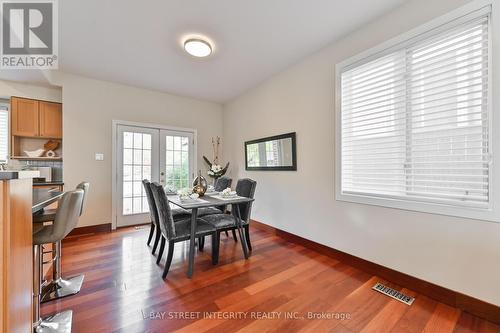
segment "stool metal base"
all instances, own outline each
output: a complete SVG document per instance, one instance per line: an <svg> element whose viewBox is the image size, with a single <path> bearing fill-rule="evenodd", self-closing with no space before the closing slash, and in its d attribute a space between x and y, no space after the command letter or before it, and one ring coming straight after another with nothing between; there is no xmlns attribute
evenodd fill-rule
<svg viewBox="0 0 500 333"><path fill-rule="evenodd" d="M72 323L72 310L67 310L42 319L42 320L38 325L33 328L33 332L38 333L71 333Z"/></svg>
<svg viewBox="0 0 500 333"><path fill-rule="evenodd" d="M84 275L79 275L74 277L66 279L61 278L55 281L51 281L47 285L43 287L41 301L42 303L72 295L77 294L80 290L84 279Z"/></svg>

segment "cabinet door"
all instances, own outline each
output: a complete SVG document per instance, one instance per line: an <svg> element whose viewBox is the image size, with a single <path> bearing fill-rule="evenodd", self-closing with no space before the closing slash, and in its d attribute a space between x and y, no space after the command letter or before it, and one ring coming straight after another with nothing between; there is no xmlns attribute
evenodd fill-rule
<svg viewBox="0 0 500 333"><path fill-rule="evenodd" d="M12 121L11 125L12 135L34 137L39 135L39 114L38 110L39 106L39 102L35 100L25 99L16 97L12 97L11 100Z"/></svg>
<svg viewBox="0 0 500 333"><path fill-rule="evenodd" d="M62 138L62 109L61 104L57 103L48 102L40 101L39 113L40 119L40 136L50 138Z"/></svg>

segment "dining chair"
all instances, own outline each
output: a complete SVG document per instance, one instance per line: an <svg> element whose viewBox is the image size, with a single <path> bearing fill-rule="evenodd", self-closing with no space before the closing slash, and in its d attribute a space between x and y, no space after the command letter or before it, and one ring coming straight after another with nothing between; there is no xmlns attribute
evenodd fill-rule
<svg viewBox="0 0 500 333"><path fill-rule="evenodd" d="M214 207L210 207L202 208L198 209L198 216L201 217L209 215L225 213L226 207L226 205L220 205L222 206ZM217 179L216 179L214 183L214 190L218 192L220 192L227 188L231 186L232 180L231 178L225 177L221 177Z"/></svg>
<svg viewBox="0 0 500 333"><path fill-rule="evenodd" d="M148 237L147 244L149 247L154 233L155 237L152 250L152 254L155 254L158 245L160 240L161 234L159 227L159 220L156 205L152 194L149 189L150 184L151 184L149 180L145 179L142 182L144 187L149 208L150 215L151 221L150 232ZM190 217L190 212L179 207L172 210L172 214L175 221L184 219Z"/></svg>
<svg viewBox="0 0 500 333"><path fill-rule="evenodd" d="M198 216L201 217L209 215L220 214L226 212L227 205L220 205L222 206L202 208L198 209ZM222 176L224 177L217 178L214 183L214 190L217 192L222 192L225 188L230 188L232 183L232 179L228 177ZM198 240L199 250L203 251L204 245L204 240L205 239L201 238ZM233 235L233 239L237 242L237 237L234 229L232 233ZM226 236L228 236L227 230L225 232Z"/></svg>
<svg viewBox="0 0 500 333"><path fill-rule="evenodd" d="M167 275L173 258L174 244L178 242L189 240L191 235L191 218L181 220L174 223L172 211L165 192L162 186L157 183L151 183L149 187L156 205L159 219L159 227L161 234L161 243L157 262L158 264L163 253L166 241L168 241L168 252L164 270L162 276L164 280ZM214 265L217 261L215 255L218 251L218 244L216 241L216 235L217 233L215 227L201 219L197 218L196 223L195 236L196 238L211 235L212 239L212 261Z"/></svg>
<svg viewBox="0 0 500 333"><path fill-rule="evenodd" d="M232 179L228 177L222 176L224 177L217 178L214 183L214 187L215 191L220 192L227 188L230 188L232 183Z"/></svg>
<svg viewBox="0 0 500 333"><path fill-rule="evenodd" d="M204 220L215 227L217 231L216 233L217 253L217 262L218 260L218 253L220 238L220 232L230 230L236 230L237 226L235 222L235 216L227 214L215 214L202 217ZM251 252L252 248L250 240L249 223L251 214L252 202L237 204L239 208L241 220L241 224L244 228L245 236L248 248ZM236 186L237 195L253 199L254 197L257 182L249 178L239 179Z"/></svg>

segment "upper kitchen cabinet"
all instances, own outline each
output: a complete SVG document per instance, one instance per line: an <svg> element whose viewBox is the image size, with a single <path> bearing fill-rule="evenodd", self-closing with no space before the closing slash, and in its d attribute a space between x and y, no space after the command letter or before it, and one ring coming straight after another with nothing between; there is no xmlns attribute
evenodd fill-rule
<svg viewBox="0 0 500 333"><path fill-rule="evenodd" d="M34 100L16 97L12 97L11 102L12 122L11 127L13 136L35 137L62 139L62 105L58 103Z"/></svg>
<svg viewBox="0 0 500 333"><path fill-rule="evenodd" d="M11 100L11 110L12 116L11 127L12 135L22 136L33 137L39 136L39 101L35 100L12 97Z"/></svg>
<svg viewBox="0 0 500 333"><path fill-rule="evenodd" d="M62 105L58 103L39 101L39 133L40 137L53 138L62 138Z"/></svg>

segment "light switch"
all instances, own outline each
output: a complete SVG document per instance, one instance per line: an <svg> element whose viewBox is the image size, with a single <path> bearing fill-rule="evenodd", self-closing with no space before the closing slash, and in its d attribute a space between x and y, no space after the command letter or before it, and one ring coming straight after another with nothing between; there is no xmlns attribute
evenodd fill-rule
<svg viewBox="0 0 500 333"><path fill-rule="evenodd" d="M102 153L95 153L95 160L98 161L103 161L104 159L104 154Z"/></svg>

